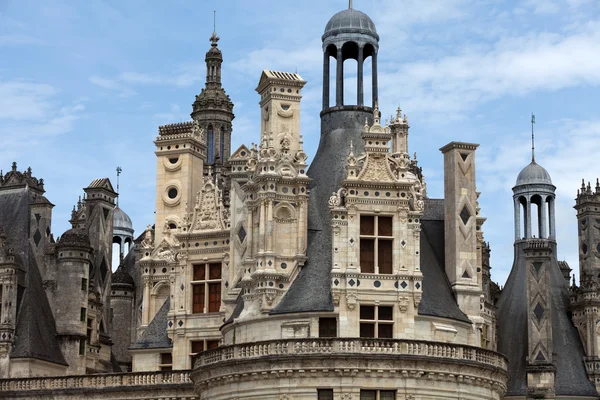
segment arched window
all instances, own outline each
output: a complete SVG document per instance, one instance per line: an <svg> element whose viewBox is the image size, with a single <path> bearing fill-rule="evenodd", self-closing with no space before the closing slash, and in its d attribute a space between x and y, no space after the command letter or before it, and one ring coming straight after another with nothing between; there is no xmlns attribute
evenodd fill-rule
<svg viewBox="0 0 600 400"><path fill-rule="evenodd" d="M214 162L214 130L212 125L208 125L207 140L207 163L209 164L213 164Z"/></svg>
<svg viewBox="0 0 600 400"><path fill-rule="evenodd" d="M225 154L225 129L226 128L222 127L220 129L220 147L219 154L222 162L224 162L226 157Z"/></svg>

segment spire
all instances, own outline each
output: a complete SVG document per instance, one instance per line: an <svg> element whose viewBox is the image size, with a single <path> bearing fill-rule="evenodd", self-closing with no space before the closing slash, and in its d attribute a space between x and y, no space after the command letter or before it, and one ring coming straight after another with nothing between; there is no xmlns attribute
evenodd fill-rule
<svg viewBox="0 0 600 400"><path fill-rule="evenodd" d="M213 33L211 37L210 36L211 46L213 47L217 47L217 42L221 39L217 36L216 29L216 10L214 10L213 13Z"/></svg>
<svg viewBox="0 0 600 400"><path fill-rule="evenodd" d="M531 121L532 125L532 162L535 162L535 157L534 152L535 148L534 141L534 128L535 120L535 116L532 112L532 117Z"/></svg>

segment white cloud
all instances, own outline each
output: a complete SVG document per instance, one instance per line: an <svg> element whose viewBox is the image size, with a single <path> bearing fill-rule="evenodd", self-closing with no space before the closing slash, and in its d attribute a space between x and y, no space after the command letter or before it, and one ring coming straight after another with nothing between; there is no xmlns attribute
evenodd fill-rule
<svg viewBox="0 0 600 400"><path fill-rule="evenodd" d="M9 120L26 120L42 118L48 114L52 106L51 101L51 97L57 93L56 89L50 85L21 81L0 81L0 120L4 119Z"/></svg>

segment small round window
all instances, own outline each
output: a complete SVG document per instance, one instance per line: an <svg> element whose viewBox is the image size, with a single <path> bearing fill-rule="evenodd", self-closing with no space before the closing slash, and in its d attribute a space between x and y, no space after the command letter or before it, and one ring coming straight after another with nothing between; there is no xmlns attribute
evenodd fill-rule
<svg viewBox="0 0 600 400"><path fill-rule="evenodd" d="M168 191L168 196L170 199L174 199L176 198L178 194L178 190L175 188L170 188Z"/></svg>
<svg viewBox="0 0 600 400"><path fill-rule="evenodd" d="M169 162L172 164L176 164L179 160L179 157L174 157L176 158L169 158Z"/></svg>

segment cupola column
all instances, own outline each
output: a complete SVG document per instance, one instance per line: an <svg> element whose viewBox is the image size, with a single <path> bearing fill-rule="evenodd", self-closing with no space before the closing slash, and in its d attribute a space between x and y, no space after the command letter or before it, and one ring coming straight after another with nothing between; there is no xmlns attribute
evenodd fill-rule
<svg viewBox="0 0 600 400"><path fill-rule="evenodd" d="M330 55L327 49L324 51L323 68L323 105L322 110L329 108L329 103L330 81Z"/></svg>
<svg viewBox="0 0 600 400"><path fill-rule="evenodd" d="M514 198L514 218L515 236L515 240L520 240L522 236L521 235L521 230L520 232L521 224L521 214L520 203L518 198Z"/></svg>
<svg viewBox="0 0 600 400"><path fill-rule="evenodd" d="M372 106L374 107L378 100L378 86L377 59L377 51L373 51L372 56Z"/></svg>
<svg viewBox="0 0 600 400"><path fill-rule="evenodd" d="M532 236L531 214L531 201L530 196L527 196L526 199L525 221L525 238L531 238Z"/></svg>
<svg viewBox="0 0 600 400"><path fill-rule="evenodd" d="M338 47L337 51L336 64L337 69L336 78L336 106L343 106L343 57L342 48Z"/></svg>
<svg viewBox="0 0 600 400"><path fill-rule="evenodd" d="M548 233L547 232L547 213L546 202L544 198L540 203L539 214L539 226L540 224L539 234L540 238L547 238Z"/></svg>
<svg viewBox="0 0 600 400"><path fill-rule="evenodd" d="M550 239L555 239L556 237L555 224L555 220L554 197L552 197L550 202L549 203L549 219L550 217L549 224L549 229Z"/></svg>
<svg viewBox="0 0 600 400"><path fill-rule="evenodd" d="M364 49L361 45L358 49L358 53L357 62L358 62L357 69L357 106L364 106L364 102L363 79Z"/></svg>

